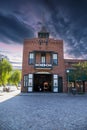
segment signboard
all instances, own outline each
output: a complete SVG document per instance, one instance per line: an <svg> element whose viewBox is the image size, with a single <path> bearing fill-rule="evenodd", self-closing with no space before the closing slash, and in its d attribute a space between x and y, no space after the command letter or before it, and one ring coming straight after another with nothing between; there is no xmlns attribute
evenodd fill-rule
<svg viewBox="0 0 87 130"><path fill-rule="evenodd" d="M36 67L52 67L52 64L35 64Z"/></svg>

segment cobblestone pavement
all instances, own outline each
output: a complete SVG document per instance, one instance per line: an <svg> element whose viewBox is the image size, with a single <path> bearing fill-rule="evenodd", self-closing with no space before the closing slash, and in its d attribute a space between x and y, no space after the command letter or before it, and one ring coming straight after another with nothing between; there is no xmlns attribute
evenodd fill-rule
<svg viewBox="0 0 87 130"><path fill-rule="evenodd" d="M42 94L36 93L33 93L29 94L20 94L14 97L0 103L0 130L87 130L87 95L74 95L76 96L65 94L46 93L40 93Z"/></svg>

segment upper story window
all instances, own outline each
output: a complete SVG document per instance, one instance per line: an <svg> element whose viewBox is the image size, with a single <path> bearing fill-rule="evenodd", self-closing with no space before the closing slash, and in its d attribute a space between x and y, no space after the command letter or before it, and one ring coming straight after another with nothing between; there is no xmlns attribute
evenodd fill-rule
<svg viewBox="0 0 87 130"><path fill-rule="evenodd" d="M41 63L44 64L46 63L46 57L45 53L42 53L41 56Z"/></svg>
<svg viewBox="0 0 87 130"><path fill-rule="evenodd" d="M29 53L29 64L34 64L34 53Z"/></svg>
<svg viewBox="0 0 87 130"><path fill-rule="evenodd" d="M57 53L53 53L53 65L57 65L58 63L58 54Z"/></svg>

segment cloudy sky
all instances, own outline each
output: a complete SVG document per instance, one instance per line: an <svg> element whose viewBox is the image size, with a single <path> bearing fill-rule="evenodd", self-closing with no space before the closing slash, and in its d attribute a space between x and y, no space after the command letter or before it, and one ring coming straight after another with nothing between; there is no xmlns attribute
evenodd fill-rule
<svg viewBox="0 0 87 130"><path fill-rule="evenodd" d="M22 53L24 38L28 38L37 37L37 33L40 29L43 24L43 19L47 29L49 30L51 37L53 37L56 39L63 39L64 43L64 57L67 58L82 58L87 59L87 0L0 0L0 54L4 54L5 55L13 62L18 62L18 64L21 64L22 58Z"/></svg>

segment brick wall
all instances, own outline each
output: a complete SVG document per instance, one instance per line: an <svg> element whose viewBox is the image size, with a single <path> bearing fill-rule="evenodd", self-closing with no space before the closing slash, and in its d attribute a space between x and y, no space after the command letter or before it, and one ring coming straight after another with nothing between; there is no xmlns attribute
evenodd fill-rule
<svg viewBox="0 0 87 130"><path fill-rule="evenodd" d="M24 41L23 53L23 57L22 72L22 91L26 91L25 92L28 90L24 88L23 85L23 77L25 74L38 72L39 71L46 71L54 74L58 74L59 76L63 77L63 92L66 92L67 91L66 84L66 79L65 70L65 66L63 54L64 53L63 50L63 41L61 40L57 40L51 39L50 38L48 43L46 46L46 43L42 43L41 46L38 41L40 40L37 38L33 38L35 39L29 39L28 41L28 39ZM29 52L36 51L34 50L41 51L54 51L52 52L58 53L58 66L54 66L52 70L46 70L48 69L44 70L35 70L33 65L29 65L28 62L28 60ZM36 56L36 62L37 60L36 64L37 63L40 61L40 57L39 54L40 56L39 52ZM50 59L50 54L47 53L46 56L46 61L48 61L49 63Z"/></svg>

